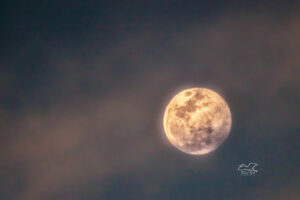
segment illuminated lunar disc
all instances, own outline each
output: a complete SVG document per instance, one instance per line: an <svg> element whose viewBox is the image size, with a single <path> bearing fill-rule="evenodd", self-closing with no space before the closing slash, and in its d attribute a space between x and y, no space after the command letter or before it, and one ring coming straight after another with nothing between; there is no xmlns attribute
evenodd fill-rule
<svg viewBox="0 0 300 200"><path fill-rule="evenodd" d="M232 122L230 109L224 99L215 92L211 90L203 88L191 88L178 93L169 103L165 111L164 118L164 129L168 139L178 149L186 153L197 155L206 154L216 149L227 137L230 131Z"/></svg>

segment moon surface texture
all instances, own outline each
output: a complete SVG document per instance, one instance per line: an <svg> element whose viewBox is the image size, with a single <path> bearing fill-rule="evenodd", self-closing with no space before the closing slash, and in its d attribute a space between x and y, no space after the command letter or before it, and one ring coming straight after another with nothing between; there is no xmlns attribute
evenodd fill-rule
<svg viewBox="0 0 300 200"><path fill-rule="evenodd" d="M232 122L230 109L224 99L215 92L205 88L190 88L192 89L187 89L177 94L169 103L165 111L164 118L164 128L166 135L169 140L175 147L184 152L189 154L198 155L206 154L214 150L219 147L221 143L223 143L229 134Z"/></svg>

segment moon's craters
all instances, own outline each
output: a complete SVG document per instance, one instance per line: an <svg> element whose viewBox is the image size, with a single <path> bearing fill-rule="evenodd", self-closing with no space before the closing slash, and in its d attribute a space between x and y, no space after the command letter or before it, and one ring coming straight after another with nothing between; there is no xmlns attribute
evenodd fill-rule
<svg viewBox="0 0 300 200"><path fill-rule="evenodd" d="M167 107L164 118L164 126L167 136L171 143L184 152L194 154L205 154L215 149L225 140L229 133L231 126L231 114L227 103L216 93L208 89L200 88L193 88L191 89L185 90L176 95L171 101Z"/></svg>

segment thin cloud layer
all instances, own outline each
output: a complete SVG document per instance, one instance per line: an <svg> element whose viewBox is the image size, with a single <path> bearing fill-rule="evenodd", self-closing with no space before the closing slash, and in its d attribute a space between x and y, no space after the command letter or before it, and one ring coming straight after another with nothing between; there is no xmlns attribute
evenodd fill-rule
<svg viewBox="0 0 300 200"><path fill-rule="evenodd" d="M1 125L3 132L0 157L1 161L0 167L5 173L1 175L4 197L8 199L28 200L37 199L77 199L96 198L108 199L122 195L126 199L167 199L172 197L171 191L184 187L184 181L199 186L208 184L198 191L204 192L208 190L207 198L214 197L215 191L207 187L214 187L227 198L236 198L220 187L228 178L237 183L241 180L235 176L235 167L245 159L256 159L262 162L280 142L282 138L286 140L276 158L283 161L283 165L276 166L268 173L266 169L279 161L271 155L269 162L261 163L262 167L258 185L274 180L270 173L283 168L295 170L299 160L289 160L288 155L297 155L293 139L297 133L299 115L297 111L298 105L300 83L298 79L300 59L299 36L300 17L296 15L278 22L275 16L255 14L244 17L238 14L224 16L211 21L209 25L202 23L195 23L184 26L182 30L172 29L171 33L162 32L154 26L141 28L134 37L126 36L121 40L106 48L91 41L86 44L59 48L55 46L43 49L46 55L40 63L44 71L39 76L43 84L28 96L24 97L23 107L13 112L3 108L0 117L10 123ZM217 152L203 158L188 157L179 152L169 144L163 134L161 121L164 107L172 95L184 87L192 86L208 87L221 93L229 104L233 113L233 128L231 136ZM1 89L1 94L11 94L14 87ZM241 193L247 190L248 184L242 183L239 187ZM185 188L192 194L198 195L195 187ZM212 177L222 181L219 186L212 183ZM129 191L115 191L114 188L129 187ZM271 195L264 192L261 198L267 198ZM281 192L282 198L286 197L289 193ZM279 177L285 174L274 173ZM259 152L265 146L264 153ZM246 148L252 149L247 153Z"/></svg>

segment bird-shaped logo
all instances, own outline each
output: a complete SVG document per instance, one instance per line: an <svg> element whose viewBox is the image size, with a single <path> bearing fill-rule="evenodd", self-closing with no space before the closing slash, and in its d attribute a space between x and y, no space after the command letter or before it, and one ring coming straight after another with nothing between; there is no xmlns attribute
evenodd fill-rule
<svg viewBox="0 0 300 200"><path fill-rule="evenodd" d="M253 175L259 171L254 168L259 165L256 163L249 163L248 165L244 164L240 164L237 170L241 172L241 175L245 176L249 176Z"/></svg>

